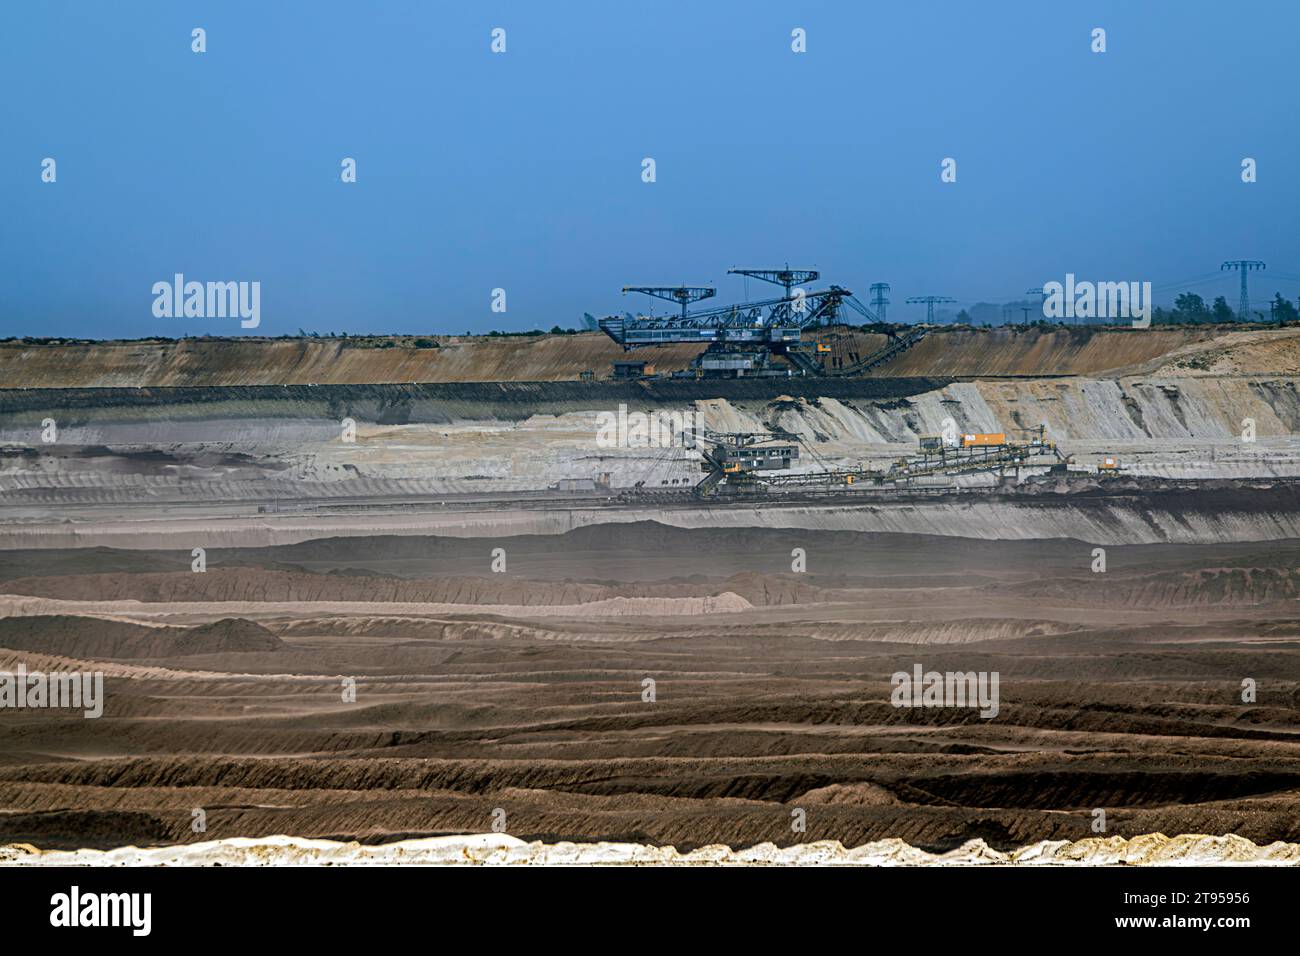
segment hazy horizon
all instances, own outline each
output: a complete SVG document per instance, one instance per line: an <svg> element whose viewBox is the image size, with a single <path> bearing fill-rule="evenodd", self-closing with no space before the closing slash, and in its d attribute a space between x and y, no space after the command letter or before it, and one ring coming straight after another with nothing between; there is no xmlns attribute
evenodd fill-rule
<svg viewBox="0 0 1300 956"><path fill-rule="evenodd" d="M1014 303L1049 280L1151 281L1158 305L1187 290L1237 306L1237 274L1218 270L1224 259L1263 259L1269 270L1251 275L1252 308L1265 310L1274 292L1300 297L1300 239L1289 214L1300 208L1293 47L1300 9L1284 2L1051 5L920 2L895 10L837 3L659 4L644 9L575 2L553 10L515 2L462 8L390 2L363 9L331 2L182 8L156 1L114 6L77 2L9 10L0 48L3 123L0 335L129 338L156 335L434 334L580 327L582 314L645 310L646 298L619 295L623 284L715 285L718 305L746 299L746 284L727 267L812 267L868 302L871 282L891 283L891 320L924 318L908 296L949 295L963 305ZM261 283L261 325L242 330L237 319L155 317L151 287L179 273L198 281ZM343 158L356 159L357 182L340 181ZM206 53L191 51L193 28L206 29ZM767 298L774 287L748 281L748 298ZM956 159L957 182L940 181L945 158ZM1242 159L1257 162L1257 182L1242 182ZM506 52L491 51L493 28L506 30ZM505 289L507 312L492 312L492 290ZM41 181L44 158L57 160L57 180ZM806 53L792 51L793 29L806 30ZM1106 52L1091 51L1096 27L1106 29ZM655 182L642 181L643 158L655 159Z"/></svg>

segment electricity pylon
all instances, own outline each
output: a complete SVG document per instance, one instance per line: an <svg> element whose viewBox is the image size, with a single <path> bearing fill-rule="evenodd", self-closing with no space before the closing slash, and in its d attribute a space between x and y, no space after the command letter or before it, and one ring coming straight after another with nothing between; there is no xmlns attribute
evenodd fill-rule
<svg viewBox="0 0 1300 956"><path fill-rule="evenodd" d="M925 304L927 307L927 324L933 324L934 316L934 305L937 303L954 303L957 301L951 297L941 296L922 296L920 297L912 297L905 300L906 304Z"/></svg>
<svg viewBox="0 0 1300 956"><path fill-rule="evenodd" d="M890 302L889 295L890 287L889 283L877 282L870 285L872 309L883 324L886 320L886 310Z"/></svg>
<svg viewBox="0 0 1300 956"><path fill-rule="evenodd" d="M1255 260L1243 260L1226 260L1221 266L1221 270L1235 270L1240 272L1240 294L1238 314L1238 321L1249 322L1249 303L1247 277L1249 271L1262 270L1266 268L1265 262Z"/></svg>

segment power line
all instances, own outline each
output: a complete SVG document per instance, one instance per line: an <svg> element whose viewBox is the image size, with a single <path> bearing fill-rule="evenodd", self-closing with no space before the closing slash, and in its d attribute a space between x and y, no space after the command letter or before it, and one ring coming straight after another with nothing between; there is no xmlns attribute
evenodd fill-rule
<svg viewBox="0 0 1300 956"><path fill-rule="evenodd" d="M1201 284L1210 281L1220 281L1222 278L1222 271L1213 272L1197 275L1167 283L1163 283L1153 286L1153 291L1165 291L1193 284Z"/></svg>

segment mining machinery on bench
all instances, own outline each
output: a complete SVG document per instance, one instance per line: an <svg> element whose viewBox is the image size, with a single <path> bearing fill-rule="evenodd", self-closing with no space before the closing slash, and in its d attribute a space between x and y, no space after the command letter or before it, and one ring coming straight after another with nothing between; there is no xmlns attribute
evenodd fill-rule
<svg viewBox="0 0 1300 956"><path fill-rule="evenodd" d="M939 476L951 476L994 471L1003 476L1009 471L1017 471L1035 459L1048 459L1052 465L1070 463L1071 459L1061 451L1054 441L1047 439L1044 425L1028 432L1032 436L1021 440L1008 440L1004 433L968 433L957 436L956 442L948 442L939 436L924 436L919 439L919 454L896 460L887 473L891 481L909 482L917 478Z"/></svg>
<svg viewBox="0 0 1300 956"><path fill-rule="evenodd" d="M1004 433L958 435L954 442L935 435L920 437L918 454L897 459L887 468L832 468L796 436L782 432L726 433L704 432L695 443L701 454L701 469L706 475L694 488L696 496L763 494L773 489L792 488L851 489L857 487L908 486L918 479L995 472L1000 476L1032 464L1052 466L1072 461L1046 435L1041 425L1026 440L1008 440ZM801 447L821 466L817 471L789 472L799 464Z"/></svg>
<svg viewBox="0 0 1300 956"><path fill-rule="evenodd" d="M897 356L920 340L926 330L917 326L901 336L886 326L887 345L865 356L852 356L849 363L828 369L822 357L832 349L822 343L804 341L805 332L842 323L848 309L875 324L880 319L847 289L833 284L817 291L806 291L796 285L817 280L821 274L812 269L789 269L730 269L729 273L754 278L783 287L783 296L693 312L688 312L687 304L714 295L712 287L628 286L623 292L638 292L681 304L680 314L664 316L642 315L609 316L598 321L598 327L625 350L679 343L704 344L708 346L694 361L691 374L697 377L730 377L787 375L841 376L862 373ZM780 368L770 360L777 355L789 362L789 369Z"/></svg>
<svg viewBox="0 0 1300 956"><path fill-rule="evenodd" d="M695 488L696 495L709 496L724 485L727 493L761 492L770 487L804 485L849 485L859 479L874 479L879 473L864 469L837 470L824 467L820 471L802 473L772 474L777 471L786 471L798 465L802 443L799 437L780 432L728 433L706 432L697 446L702 455L701 466L706 475ZM813 458L825 465L809 448Z"/></svg>

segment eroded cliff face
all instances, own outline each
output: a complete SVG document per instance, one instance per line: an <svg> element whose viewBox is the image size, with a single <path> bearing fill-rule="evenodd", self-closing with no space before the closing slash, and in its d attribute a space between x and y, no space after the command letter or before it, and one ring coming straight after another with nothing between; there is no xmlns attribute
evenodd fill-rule
<svg viewBox="0 0 1300 956"><path fill-rule="evenodd" d="M728 433L781 429L798 435L817 458L829 463L883 465L915 449L918 436L952 430L1022 434L1040 425L1085 470L1107 455L1118 455L1129 475L1168 479L1269 480L1300 476L1300 402L1295 379L1282 377L1134 378L950 382L922 380L829 383L837 394L779 393L772 383L671 383L653 388L575 384L309 387L4 393L0 412L0 491L29 518L82 506L129 506L143 502L276 504L292 510L294 502L534 492L564 479L608 475L615 490L643 482L653 490L687 490L701 475L698 452L684 448L606 447L598 440L601 416L620 409L694 416L698 427ZM452 534L479 534L516 526L551 532L598 521L658 519L668 523L850 529L996 537L1076 537L1097 542L1268 540L1296 535L1299 510L1288 497L1213 487L1170 506L1169 497L1135 486L1130 495L1091 500L1057 493L1027 506L1024 495L869 501L845 509L785 502L781 508L645 502L610 518L601 510L568 507L484 514L418 514L410 518L297 515L278 520L267 541L301 540L306 533L365 533L407 525ZM7 528L11 540L36 545L69 537L114 535L112 521L84 527L73 523ZM39 440L44 418L57 417L60 440L49 445ZM129 532L129 539L169 534L156 525ZM342 424L355 421L355 442L343 441ZM968 487L992 482L981 475L959 482ZM802 467L819 467L810 453ZM178 527L195 519L177 514Z"/></svg>
<svg viewBox="0 0 1300 956"><path fill-rule="evenodd" d="M1241 439L1244 419L1252 419L1257 436L1282 438L1300 430L1300 398L1295 377L1254 375L1192 378L1150 377L954 381L931 378L829 381L789 380L588 385L573 383L213 388L116 390L109 389L0 391L0 442L30 445L44 418L54 416L70 442L69 429L80 430L79 442L149 440L182 442L212 422L241 423L249 436L273 436L276 429L324 428L335 432L342 417L376 425L472 425L476 422L525 424L531 419L569 420L580 427L594 429L594 415L619 409L699 412L707 428L779 428L817 440L883 444L914 441L918 435L939 433L949 417L958 429L1020 431L1046 426L1049 435L1060 440Z"/></svg>
<svg viewBox="0 0 1300 956"><path fill-rule="evenodd" d="M644 358L665 374L686 369L701 346L675 345L626 353L604 334L596 332L566 335L480 337L434 336L423 339L393 337L388 348L380 340L240 338L50 344L13 340L0 343L0 388L159 387L397 383L572 382L588 370L601 379L610 377L612 362L624 357ZM910 350L870 373L871 377L1097 375L1130 369L1148 372L1167 366L1178 374L1300 373L1300 330L1221 327L1159 327L1150 329L1005 327L996 329L935 329ZM887 343L885 336L837 327L817 333L835 353L866 355Z"/></svg>
<svg viewBox="0 0 1300 956"><path fill-rule="evenodd" d="M1114 379L1074 378L953 382L926 379L799 382L660 383L653 386L562 383L118 390L0 392L0 480L9 491L33 501L46 489L68 494L70 500L119 500L132 489L214 498L427 494L540 490L562 479L610 475L613 487L685 488L700 480L698 452L600 441L602 415L662 412L714 432L751 432L777 429L799 435L808 451L802 466L865 464L883 467L916 449L919 436L955 432L1001 432L1021 438L1040 427L1082 468L1093 468L1102 457L1119 456L1126 473L1174 479L1271 478L1300 475L1300 396L1295 378L1251 376L1185 379L1136 377ZM57 422L57 442L41 440L46 419ZM343 440L347 421L355 425L355 441Z"/></svg>
<svg viewBox="0 0 1300 956"><path fill-rule="evenodd" d="M1252 419L1257 437L1287 437L1300 429L1300 398L1295 377L1235 377L1192 379L1132 377L1116 379L1079 378L957 382L918 394L867 402L830 396L816 398L782 397L763 404L718 401L697 403L709 421L746 428L777 427L818 441L872 443L913 442L922 434L940 434L949 418L959 431L1002 431L1012 435L1046 426L1047 435L1060 441L1130 441L1195 439L1240 442L1245 419Z"/></svg>
<svg viewBox="0 0 1300 956"><path fill-rule="evenodd" d="M622 357L622 348L600 332L565 336L429 337L438 347L415 347L412 339L396 338L392 347L374 347L381 343L342 339L209 339L71 344L0 343L0 382L4 387L53 388L344 384L437 382L576 381L582 371L591 370L607 378L613 361ZM654 350L653 361L667 373L685 368L700 347L681 345Z"/></svg>

